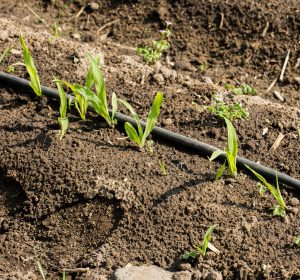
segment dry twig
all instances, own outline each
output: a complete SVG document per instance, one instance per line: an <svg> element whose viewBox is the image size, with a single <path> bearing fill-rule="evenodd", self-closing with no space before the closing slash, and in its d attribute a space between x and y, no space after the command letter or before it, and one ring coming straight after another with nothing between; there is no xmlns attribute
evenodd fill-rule
<svg viewBox="0 0 300 280"><path fill-rule="evenodd" d="M289 59L290 51L289 49L288 51L283 65L279 79L280 82L284 81L283 80L283 78L287 65Z"/></svg>
<svg viewBox="0 0 300 280"><path fill-rule="evenodd" d="M269 152L274 151L278 148L285 135L281 133L280 132L277 138L271 147L269 151Z"/></svg>

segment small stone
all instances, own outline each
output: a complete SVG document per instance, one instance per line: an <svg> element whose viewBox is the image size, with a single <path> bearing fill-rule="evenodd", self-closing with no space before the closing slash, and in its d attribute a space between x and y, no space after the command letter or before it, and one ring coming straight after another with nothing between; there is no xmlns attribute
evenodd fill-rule
<svg viewBox="0 0 300 280"><path fill-rule="evenodd" d="M300 77L296 77L294 78L296 82L300 85Z"/></svg>
<svg viewBox="0 0 300 280"><path fill-rule="evenodd" d="M163 78L170 79L168 78L174 77L174 79L177 75L176 76L176 71L175 71L164 66L162 66L160 70L162 74L165 77Z"/></svg>
<svg viewBox="0 0 300 280"><path fill-rule="evenodd" d="M164 280L172 280L173 273L172 273L154 265L146 266L148 265L145 265L141 266L133 266L125 267L118 269L114 272L114 276L116 280L134 280L138 279L149 280L157 279Z"/></svg>
<svg viewBox="0 0 300 280"><path fill-rule="evenodd" d="M206 277L205 280L222 280L223 278L221 273L217 271L210 271Z"/></svg>
<svg viewBox="0 0 300 280"><path fill-rule="evenodd" d="M298 199L294 197L289 200L289 204L293 206L298 206L300 203L299 199Z"/></svg>
<svg viewBox="0 0 300 280"><path fill-rule="evenodd" d="M0 34L0 40L5 41L9 38L9 34L7 30L3 30L5 31L1 31Z"/></svg>
<svg viewBox="0 0 300 280"><path fill-rule="evenodd" d="M79 40L80 40L81 37L79 33L72 33L72 35L71 35L74 39Z"/></svg>
<svg viewBox="0 0 300 280"><path fill-rule="evenodd" d="M190 280L192 279L192 275L191 272L187 271L182 271L184 272L178 272L173 274L172 280Z"/></svg>
<svg viewBox="0 0 300 280"><path fill-rule="evenodd" d="M100 7L99 3L95 2L92 2L88 4L90 9L93 11L95 11L99 9Z"/></svg>
<svg viewBox="0 0 300 280"><path fill-rule="evenodd" d="M10 53L11 51L11 54L16 55L20 55L21 53L21 51L16 49L11 49Z"/></svg>
<svg viewBox="0 0 300 280"><path fill-rule="evenodd" d="M262 134L263 136L267 134L268 132L268 127L265 127L263 130Z"/></svg>
<svg viewBox="0 0 300 280"><path fill-rule="evenodd" d="M159 84L165 83L164 82L164 78L162 74L154 74L153 77L154 81L155 81Z"/></svg>
<svg viewBox="0 0 300 280"><path fill-rule="evenodd" d="M191 269L191 267L192 267L190 263L180 263L178 267L179 269L183 271L187 271Z"/></svg>
<svg viewBox="0 0 300 280"><path fill-rule="evenodd" d="M213 80L212 82L211 78L205 76L204 78L203 76L203 81L207 84L213 85Z"/></svg>
<svg viewBox="0 0 300 280"><path fill-rule="evenodd" d="M163 123L165 126L169 126L173 125L173 120L171 118L167 118L163 120Z"/></svg>

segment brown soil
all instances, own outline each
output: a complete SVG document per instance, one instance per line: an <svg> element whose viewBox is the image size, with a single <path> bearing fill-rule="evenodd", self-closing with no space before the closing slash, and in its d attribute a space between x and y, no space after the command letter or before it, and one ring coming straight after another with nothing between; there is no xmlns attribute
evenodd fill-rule
<svg viewBox="0 0 300 280"><path fill-rule="evenodd" d="M80 121L74 111L71 117L71 127L65 138L60 142L57 127L58 102L45 98L40 100L31 94L2 87L0 91L0 171L0 279L40 279L35 260L37 255L47 271L47 279L58 279L62 270L81 267L90 269L86 273L68 274L71 279L110 279L114 270L129 263L137 264L152 263L171 270L181 269L179 258L182 253L201 241L205 231L211 224L219 224L210 241L222 252L218 255L210 251L189 268L195 275L200 271L204 279L207 271L213 270L220 271L225 279L300 279L299 248L291 245L300 231L299 192L282 185L284 199L291 208L285 218L275 218L269 209L275 202L269 194L264 198L259 197L257 183L241 170L236 180L227 178L212 182L218 164L209 162L206 158L154 138L154 154L140 152L126 139L121 125L114 130L106 127L102 120L90 113L86 122ZM59 0L53 7L48 1L4 1L0 2L0 54L8 45L14 50L0 65L0 71L7 71L7 66L22 60L17 36L21 27L35 60L43 84L53 87L52 76L82 83L87 69L86 52L91 51L103 54L102 67L109 95L114 91L118 96L129 100L141 115L145 116L156 91L163 91L165 99L158 125L222 148L227 138L224 123L206 112L202 105L209 105L214 93L221 92L229 102L241 101L250 111L250 120L235 122L241 155L300 179L300 155L299 84L295 78L300 76L299 57L299 12L296 1L269 1L263 4L252 1L151 1L99 1L99 10L92 10L87 1L72 1L61 20L62 36L55 40L44 32L47 28L37 20L25 6L26 3L51 25L62 4ZM149 67L133 52L136 46L151 43L163 26L164 18L172 21L172 48L167 59L163 58L156 66ZM248 82L256 87L259 96L231 96L222 86L229 82ZM287 50L291 52L284 80L267 93L268 86L280 72ZM205 77L196 70L201 63L207 63L209 68L205 75L211 78L215 84L204 83ZM286 136L275 153L268 151L280 132ZM165 159L168 176L161 176L157 161ZM284 103L273 98L273 90L279 90L285 98ZM28 78L21 66L13 74ZM260 35L268 21L270 26L264 38ZM97 33L100 27L115 20L119 20ZM224 14L223 28L219 29L220 13ZM267 127L269 132L263 136L262 131ZM75 17L83 6L82 14ZM157 74L164 78L160 83Z"/></svg>

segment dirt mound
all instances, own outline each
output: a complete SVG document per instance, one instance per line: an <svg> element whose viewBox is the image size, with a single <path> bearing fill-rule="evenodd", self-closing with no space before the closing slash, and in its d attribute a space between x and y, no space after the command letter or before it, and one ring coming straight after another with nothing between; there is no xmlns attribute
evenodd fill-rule
<svg viewBox="0 0 300 280"><path fill-rule="evenodd" d="M35 256L39 258L48 272L47 277L56 279L63 269L83 268L84 273L68 273L69 279L110 279L113 271L129 263L137 265L149 263L174 271L185 269L180 263L180 255L201 241L209 225L218 224L211 241L221 254L210 252L188 267L191 277L204 279L209 271L219 271L225 279L255 279L266 278L297 279L300 275L298 262L299 248L291 245L300 231L299 192L286 187L281 191L290 209L285 218L272 217L273 198L269 195L261 198L255 181L241 171L235 181L226 177L216 182L211 181L218 165L198 155L154 138L154 153L139 152L125 136L121 124L115 129L107 128L102 119L89 112L87 121L80 121L74 110L70 114L70 130L62 141L59 140L57 118L59 113L57 100L35 98L31 92L14 91L3 86L0 90L0 166L1 170L0 185L0 279L39 279ZM278 0L279 19L275 21L275 13L269 3L264 4L235 1L231 3L186 1L102 1L96 10L83 1L73 1L61 22L65 38L54 39L48 34L32 31L38 22L31 15L22 30L36 63L43 85L53 86L53 76L73 82L84 82L88 65L86 52L101 53L101 68L106 79L108 96L114 91L120 97L128 100L144 118L156 92L163 91L165 99L158 125L222 148L226 145L227 136L224 124L220 119L210 116L204 106L211 104L211 100L216 93L223 95L227 103L240 101L250 112L249 120L234 122L239 139L240 154L298 178L300 169L299 100L296 93L299 88L293 77L299 73L297 68L288 67L284 83L276 85L284 92L285 102L278 104L261 90L280 72L280 63L287 48L291 50L290 66L296 63L299 52L294 45L298 41L296 2L285 6ZM131 48L156 37L156 32L166 18L173 21L173 46L169 58L151 67L144 64ZM2 19L0 23L0 54L8 46L13 49L0 65L0 70L6 71L9 65L22 60L18 39L20 26L26 21ZM247 82L255 76L261 77L253 82L258 88L258 96L234 96L224 89L223 82L232 82L236 76L239 81ZM59 1L53 6L46 1L28 1L44 18L58 11ZM24 10L24 2L0 3L3 14L20 15ZM119 19L108 27L109 34L99 43L95 31L105 23ZM210 76L216 84L211 84L207 78L196 71L198 63L208 63L209 69L205 75ZM269 150L280 133L285 137L275 152ZM167 176L161 175L158 160L166 161ZM70 41L76 31L87 43ZM28 78L23 68L16 66L15 75ZM261 31L269 21L269 27L265 37L261 38ZM223 28L219 26L222 13L224 17ZM270 73L267 79L261 75L265 72ZM80 15L75 16L84 7ZM288 17L282 17L288 11Z"/></svg>

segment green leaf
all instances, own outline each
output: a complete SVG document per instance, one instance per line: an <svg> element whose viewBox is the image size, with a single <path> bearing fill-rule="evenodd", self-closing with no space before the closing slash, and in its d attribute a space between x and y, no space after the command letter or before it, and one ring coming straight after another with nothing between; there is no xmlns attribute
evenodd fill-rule
<svg viewBox="0 0 300 280"><path fill-rule="evenodd" d="M224 154L224 151L220 150L215 150L212 154L210 158L209 157L209 161L212 161L218 157L222 154Z"/></svg>
<svg viewBox="0 0 300 280"><path fill-rule="evenodd" d="M189 251L191 252L186 252L180 256L180 259L185 260L193 259L197 258L198 254L197 256L197 252L193 251Z"/></svg>
<svg viewBox="0 0 300 280"><path fill-rule="evenodd" d="M206 232L204 238L200 247L199 247L195 245L194 244L195 249L197 249L204 257L206 254L206 253L210 239L211 239L211 235L212 233L215 229L217 225L214 225L210 226L208 230Z"/></svg>
<svg viewBox="0 0 300 280"><path fill-rule="evenodd" d="M57 86L59 94L60 100L60 118L64 118L66 117L67 109L67 101L66 94L62 86L60 81L56 79L54 80Z"/></svg>
<svg viewBox="0 0 300 280"><path fill-rule="evenodd" d="M91 89L94 83L93 74L93 70L92 65L90 65L88 71L86 78L86 81L85 86L90 89ZM96 62L98 68L100 61L100 57L98 54L95 58L95 62Z"/></svg>
<svg viewBox="0 0 300 280"><path fill-rule="evenodd" d="M62 118L60 117L59 116L58 121L61 131L61 135L60 139L62 139L66 133L68 129L69 125L69 121L67 117Z"/></svg>
<svg viewBox="0 0 300 280"><path fill-rule="evenodd" d="M284 208L283 208L279 205L275 205L273 208L273 215L275 216L279 216L284 217L286 213Z"/></svg>
<svg viewBox="0 0 300 280"><path fill-rule="evenodd" d="M217 181L223 174L225 170L226 166L226 159L225 161L218 169L215 176L215 181Z"/></svg>
<svg viewBox="0 0 300 280"><path fill-rule="evenodd" d="M42 96L42 93L41 86L37 70L34 63L31 55L29 50L26 45L24 39L22 35L22 33L20 33L20 41L23 51L23 57L26 68L28 73L30 77L30 85L33 90L37 96Z"/></svg>
<svg viewBox="0 0 300 280"><path fill-rule="evenodd" d="M281 209L280 211L276 208L276 212L274 207L274 211L279 214L281 210L282 211L285 211L286 207L286 205L280 191L278 181L278 177L276 173L276 188L272 185L267 182L263 176L262 176L247 165L245 165L247 169L249 169L261 182L265 184L265 185L269 190L273 196L275 198Z"/></svg>
<svg viewBox="0 0 300 280"><path fill-rule="evenodd" d="M224 119L225 121L227 126L228 138L228 148L230 152L233 156L235 158L237 157L238 149L238 142L236 133L235 129L229 119L225 118Z"/></svg>
<svg viewBox="0 0 300 280"><path fill-rule="evenodd" d="M88 58L89 58L92 70L93 76L93 78L95 85L97 96L98 96L105 107L106 109L107 107L107 102L106 91L105 82L102 74L97 64L97 60L90 54L88 54Z"/></svg>
<svg viewBox="0 0 300 280"><path fill-rule="evenodd" d="M136 125L138 129L138 133L140 140L142 139L143 135L144 134L143 129L140 123L140 120L138 115L134 110L132 106L126 101L122 99L118 99L118 101L126 107L129 111L131 115L132 115L136 122Z"/></svg>
<svg viewBox="0 0 300 280"><path fill-rule="evenodd" d="M300 246L300 235L296 237L294 243L299 246Z"/></svg>
<svg viewBox="0 0 300 280"><path fill-rule="evenodd" d="M116 120L114 119L115 115L116 111L117 113L118 104L118 100L116 95L113 91L112 96L112 112L111 117L112 123L116 123Z"/></svg>
<svg viewBox="0 0 300 280"><path fill-rule="evenodd" d="M260 188L259 187L259 192L260 196L264 196L265 192L269 189L267 187L263 185L259 182L257 184Z"/></svg>
<svg viewBox="0 0 300 280"><path fill-rule="evenodd" d="M232 154L228 151L227 150L226 156L228 164L229 172L230 176L235 177L237 173L236 162L236 160Z"/></svg>
<svg viewBox="0 0 300 280"><path fill-rule="evenodd" d="M10 46L9 48L8 46L4 51L0 57L0 65L1 63L6 56L7 55L8 55L11 50Z"/></svg>
<svg viewBox="0 0 300 280"><path fill-rule="evenodd" d="M155 126L155 124L160 113L160 108L163 102L163 93L161 92L157 92L153 103L149 113L148 116L144 133L142 139L141 143L141 147L143 147L147 138L152 131Z"/></svg>
<svg viewBox="0 0 300 280"><path fill-rule="evenodd" d="M140 139L135 129L130 123L126 122L125 125L125 130L129 138L139 146L140 146Z"/></svg>
<svg viewBox="0 0 300 280"><path fill-rule="evenodd" d="M46 280L44 272L44 270L38 257L36 257L36 263L38 267L38 269L43 279L44 280Z"/></svg>

